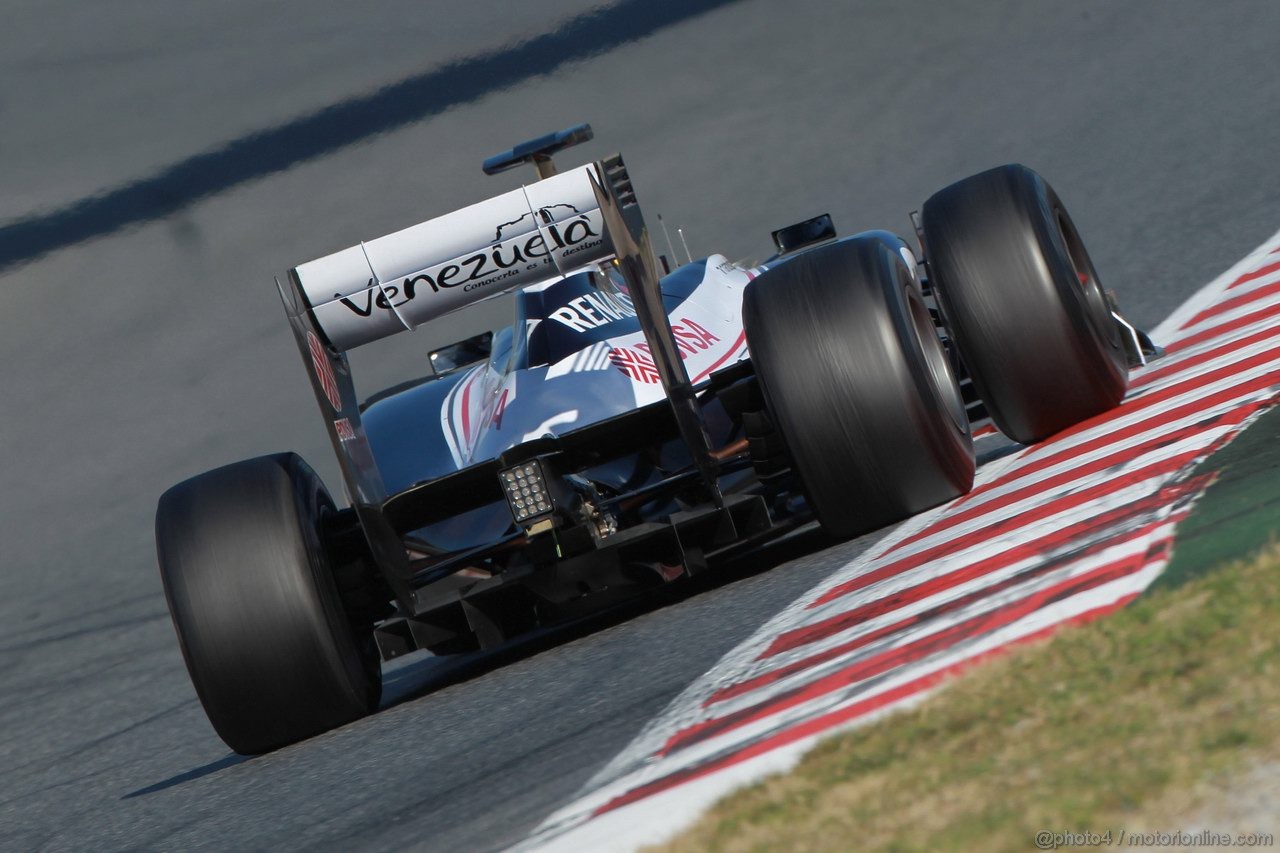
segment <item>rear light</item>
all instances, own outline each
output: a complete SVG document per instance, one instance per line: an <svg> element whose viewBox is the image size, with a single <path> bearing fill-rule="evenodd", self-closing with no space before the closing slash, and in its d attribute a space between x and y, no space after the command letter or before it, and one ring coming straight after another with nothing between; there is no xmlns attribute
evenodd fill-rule
<svg viewBox="0 0 1280 853"><path fill-rule="evenodd" d="M555 507L542 466L538 460L534 459L500 471L499 475L512 515L517 523L525 524L551 514Z"/></svg>

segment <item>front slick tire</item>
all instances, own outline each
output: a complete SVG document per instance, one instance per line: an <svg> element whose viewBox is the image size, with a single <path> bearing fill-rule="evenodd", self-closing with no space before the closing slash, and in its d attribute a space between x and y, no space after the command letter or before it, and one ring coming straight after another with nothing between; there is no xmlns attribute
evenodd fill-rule
<svg viewBox="0 0 1280 853"><path fill-rule="evenodd" d="M238 754L261 754L358 719L376 709L381 693L379 662L364 637L357 637L342 607L320 537L321 519L335 508L318 476L295 453L250 459L211 471L173 487L160 498L156 522L158 558L166 596L186 664L199 698L217 734Z"/></svg>
<svg viewBox="0 0 1280 853"><path fill-rule="evenodd" d="M748 286L744 299L744 324L752 358L769 413L783 439L810 506L825 529L838 537L848 537L893 523L967 492L972 485L975 463L967 417L956 381L899 239L885 232L874 232L805 252L763 273Z"/></svg>
<svg viewBox="0 0 1280 853"><path fill-rule="evenodd" d="M1127 362L1120 333L1093 266L1072 221L1055 192L1040 175L1021 165L1007 165L962 180L936 193L923 205L922 220L930 279L952 338L995 424L1006 435L1020 443L1033 443L1118 405L1127 386Z"/></svg>

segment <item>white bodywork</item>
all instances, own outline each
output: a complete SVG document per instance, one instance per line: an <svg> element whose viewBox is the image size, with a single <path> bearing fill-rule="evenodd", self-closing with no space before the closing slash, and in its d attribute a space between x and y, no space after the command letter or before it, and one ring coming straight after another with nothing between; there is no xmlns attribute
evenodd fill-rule
<svg viewBox="0 0 1280 853"><path fill-rule="evenodd" d="M552 364L504 373L487 363L470 369L445 399L440 413L442 430L458 469L494 456L521 442L549 434L558 434L664 399L664 392L642 331L636 331L588 344ZM706 382L711 373L748 356L741 312L743 291L756 272L733 265L724 256L714 255L706 260L702 281L668 316L689 377L695 386ZM623 296L611 304L598 299L578 300L573 312L557 312L541 323L559 323L578 333L610 320L607 310L631 313ZM533 324L524 332L533 334Z"/></svg>
<svg viewBox="0 0 1280 853"><path fill-rule="evenodd" d="M404 331L465 306L514 289L572 273L612 256L591 182L593 166L587 165L296 267L298 277L317 324L334 348L343 351Z"/></svg>

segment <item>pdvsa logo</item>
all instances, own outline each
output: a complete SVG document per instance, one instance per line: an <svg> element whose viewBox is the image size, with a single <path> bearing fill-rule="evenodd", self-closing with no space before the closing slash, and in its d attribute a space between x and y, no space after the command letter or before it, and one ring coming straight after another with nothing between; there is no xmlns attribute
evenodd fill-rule
<svg viewBox="0 0 1280 853"><path fill-rule="evenodd" d="M657 383L660 377L648 344L643 341L630 348L620 346L609 353L609 360L616 368L630 379L647 384ZM682 360L712 347L721 339L694 321L685 318L675 320L671 326L677 349Z"/></svg>

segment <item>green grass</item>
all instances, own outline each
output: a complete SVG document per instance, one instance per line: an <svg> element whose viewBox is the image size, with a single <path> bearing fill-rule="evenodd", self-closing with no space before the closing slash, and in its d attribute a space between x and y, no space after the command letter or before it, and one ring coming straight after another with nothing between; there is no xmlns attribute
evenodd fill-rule
<svg viewBox="0 0 1280 853"><path fill-rule="evenodd" d="M1178 528L1175 552L1170 564L1152 588L1173 588L1198 573L1232 560L1240 559L1257 551L1280 529L1280 408L1275 408L1263 415L1237 439L1205 462L1200 468L1217 472L1217 478L1204 495L1191 516Z"/></svg>
<svg viewBox="0 0 1280 853"><path fill-rule="evenodd" d="M1280 423L1278 410L1265 416L1211 462L1221 474L1180 531L1167 582L1115 616L1059 632L1047 641L1021 648L972 671L920 706L824 741L793 770L732 794L664 850L1032 850L1036 831L1168 830L1178 828L1205 784L1228 778L1254 761L1280 761L1280 548L1271 537L1280 524L1280 448L1271 448Z"/></svg>

